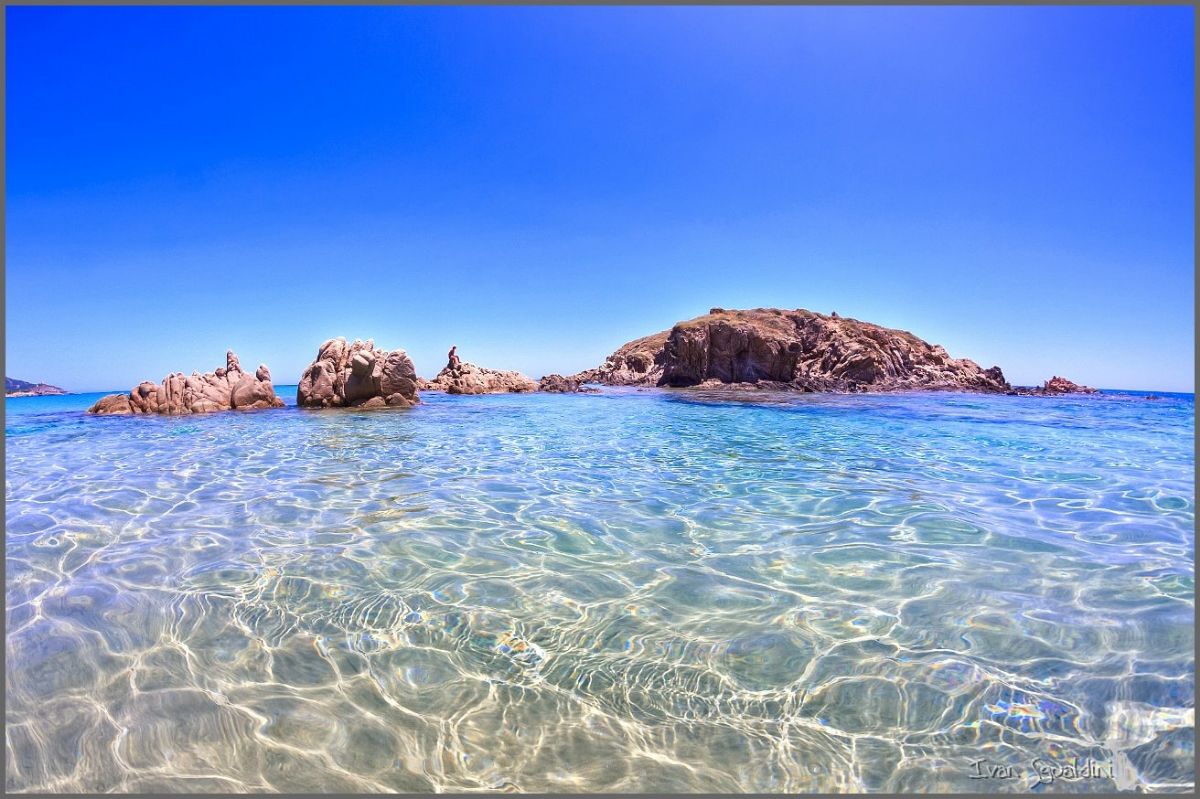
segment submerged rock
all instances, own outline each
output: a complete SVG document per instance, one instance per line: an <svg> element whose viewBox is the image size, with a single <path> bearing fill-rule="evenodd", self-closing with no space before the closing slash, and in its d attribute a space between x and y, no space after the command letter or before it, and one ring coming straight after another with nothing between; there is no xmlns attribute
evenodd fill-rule
<svg viewBox="0 0 1200 799"><path fill-rule="evenodd" d="M171 415L206 413L227 410L246 410L284 407L284 403L275 393L267 365L260 365L254 374L243 373L237 356L229 349L225 367L201 375L197 371L186 377L180 372L166 376L160 385L147 380L135 387L127 394L112 394L99 399L87 412L102 415L139 414L153 413Z"/></svg>
<svg viewBox="0 0 1200 799"><path fill-rule="evenodd" d="M481 367L469 362L463 362L457 367L446 366L428 385L430 390L439 390L452 394L522 393L536 391L539 385L528 377L516 371L504 371Z"/></svg>
<svg viewBox="0 0 1200 799"><path fill-rule="evenodd" d="M809 391L882 391L935 389L992 392L1004 392L1010 388L999 367L984 369L969 359L952 359L943 347L927 343L907 331L891 329L853 319L808 311L773 309L729 310L714 307L707 315L676 324L672 329L638 339L621 347L600 366L573 376L578 380L616 385L688 387L702 385L749 384Z"/></svg>
<svg viewBox="0 0 1200 799"><path fill-rule="evenodd" d="M319 349L317 357L302 374L297 390L297 404L302 407L409 407L419 402L417 377L413 363L404 350L379 350L371 339L365 343L357 339L350 345L345 338L339 337L325 342Z"/></svg>

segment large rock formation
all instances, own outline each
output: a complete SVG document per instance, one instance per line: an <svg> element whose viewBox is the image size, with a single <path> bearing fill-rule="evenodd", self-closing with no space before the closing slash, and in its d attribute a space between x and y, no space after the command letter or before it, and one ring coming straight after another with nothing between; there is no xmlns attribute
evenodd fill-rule
<svg viewBox="0 0 1200 799"><path fill-rule="evenodd" d="M536 391L539 385L528 377L516 371L504 371L481 367L469 362L463 362L456 368L447 366L431 381L427 383L429 390L439 390L452 394L521 393Z"/></svg>
<svg viewBox="0 0 1200 799"><path fill-rule="evenodd" d="M283 407L284 403L275 393L267 365L260 365L254 374L243 373L236 355L230 349L227 353L226 366L202 375L196 372L186 378L181 372L168 375L159 385L145 380L126 394L113 394L102 398L89 409L89 413L108 415L153 413L171 415L206 413L227 410L245 410Z"/></svg>
<svg viewBox="0 0 1200 799"><path fill-rule="evenodd" d="M907 332L841 317L808 311L772 309L732 310L714 308L706 315L675 325L672 329L630 342L619 349L602 366L575 375L580 380L611 385L664 386L676 387L741 383L809 391L839 391L950 390L1000 392L1010 389L999 367L984 369L969 359L952 359L941 345L932 345Z"/></svg>
<svg viewBox="0 0 1200 799"><path fill-rule="evenodd" d="M342 337L326 341L320 348L316 360L305 370L298 384L297 404L302 407L409 407L419 402L416 373L413 363L404 350L378 350L372 340L349 343Z"/></svg>

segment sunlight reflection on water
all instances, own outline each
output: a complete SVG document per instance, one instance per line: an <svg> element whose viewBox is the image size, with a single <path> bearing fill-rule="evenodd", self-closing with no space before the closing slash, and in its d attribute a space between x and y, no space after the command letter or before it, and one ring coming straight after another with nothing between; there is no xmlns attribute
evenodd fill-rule
<svg viewBox="0 0 1200 799"><path fill-rule="evenodd" d="M1184 787L1194 781L1194 513L1193 398L1035 398L964 395L813 396L612 390L597 395L454 397L431 394L413 411L282 411L179 418L86 418L82 398L7 404L7 789L18 791L462 791L1026 791L1027 781L972 781L973 761L1026 766L1034 758L1115 763L1140 787ZM1055 784L1055 790L1115 790L1113 778Z"/></svg>

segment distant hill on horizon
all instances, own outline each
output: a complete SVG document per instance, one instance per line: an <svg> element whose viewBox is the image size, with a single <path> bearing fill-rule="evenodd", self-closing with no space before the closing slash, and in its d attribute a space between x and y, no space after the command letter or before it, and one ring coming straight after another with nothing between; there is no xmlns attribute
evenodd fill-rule
<svg viewBox="0 0 1200 799"><path fill-rule="evenodd" d="M5 376L5 390L6 396L17 396L32 395L36 396L47 395L58 395L71 393L61 388L43 383L33 383Z"/></svg>

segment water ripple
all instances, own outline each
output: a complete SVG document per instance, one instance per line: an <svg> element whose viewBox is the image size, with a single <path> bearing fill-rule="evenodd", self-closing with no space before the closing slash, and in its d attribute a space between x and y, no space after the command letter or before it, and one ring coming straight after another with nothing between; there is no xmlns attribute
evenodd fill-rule
<svg viewBox="0 0 1200 799"><path fill-rule="evenodd" d="M36 792L431 791L797 792L1026 790L1029 783L972 781L974 761L1024 768L1035 758L1113 763L1114 777L1054 785L1063 790L1185 790L1194 783L1194 474L1192 397L1015 398L948 395L820 396L616 390L588 396L431 397L416 410L369 413L284 411L190 419L87 419L66 400L10 402L6 430L7 790Z"/></svg>

